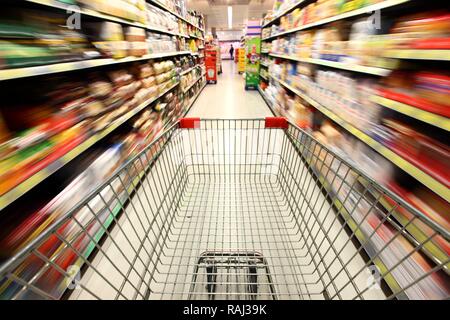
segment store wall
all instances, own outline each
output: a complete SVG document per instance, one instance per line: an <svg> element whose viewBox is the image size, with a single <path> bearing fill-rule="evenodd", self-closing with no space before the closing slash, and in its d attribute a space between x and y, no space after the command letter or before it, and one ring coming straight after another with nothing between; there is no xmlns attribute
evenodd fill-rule
<svg viewBox="0 0 450 320"><path fill-rule="evenodd" d="M230 56L230 52L229 52L231 44L232 44L234 48L239 48L240 46L240 40L244 32L240 31L235 31L231 30L229 31L217 31L218 38L220 42L221 54L222 59L226 60L231 58Z"/></svg>

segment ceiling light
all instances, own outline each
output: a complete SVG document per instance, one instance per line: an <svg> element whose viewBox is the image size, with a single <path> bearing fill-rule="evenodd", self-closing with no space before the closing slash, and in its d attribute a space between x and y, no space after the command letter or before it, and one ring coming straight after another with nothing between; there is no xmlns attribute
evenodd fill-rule
<svg viewBox="0 0 450 320"><path fill-rule="evenodd" d="M232 14L233 14L232 10L232 6L228 6L228 28L231 29L232 29Z"/></svg>

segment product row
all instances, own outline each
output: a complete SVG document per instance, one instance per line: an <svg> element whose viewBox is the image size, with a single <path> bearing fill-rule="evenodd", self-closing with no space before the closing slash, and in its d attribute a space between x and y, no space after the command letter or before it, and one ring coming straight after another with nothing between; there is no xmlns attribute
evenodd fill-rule
<svg viewBox="0 0 450 320"><path fill-rule="evenodd" d="M448 117L448 108L447 93L450 88L450 77L445 73L438 71L423 71L394 73L380 82L373 78L355 75L351 73L331 70L315 70L310 64L296 63L283 61L279 64L272 64L269 70L270 75L287 83L293 88L329 110L347 122L407 159L445 185L450 187L450 168L448 162L450 150L445 141L445 132L439 128L432 127L423 133L423 129L429 126L404 115L392 111L372 101L378 94L406 101L415 101L424 107L434 107L432 111Z"/></svg>
<svg viewBox="0 0 450 320"><path fill-rule="evenodd" d="M151 3L158 3L162 5L170 11L182 17L189 22L200 29L204 30L205 28L203 17L199 14L194 11L188 11L186 5L186 0L152 0Z"/></svg>
<svg viewBox="0 0 450 320"><path fill-rule="evenodd" d="M185 1L157 1L135 0L54 0L63 4L72 5L77 5L84 9L85 8L92 12L96 12L114 17L141 24L145 26L160 28L165 30L188 35L190 30L195 33L199 32L198 28L202 23L202 17L193 12L186 11ZM166 10L158 8L158 4L165 5ZM179 21L177 15L184 19Z"/></svg>
<svg viewBox="0 0 450 320"><path fill-rule="evenodd" d="M1 172L0 195L4 194L66 153L87 141L93 141L102 136L104 131L121 123L139 111L152 101L180 82L180 73L187 58L177 58L172 60L144 63L137 63L129 67L114 68L108 71L92 71L81 75L59 76L50 77L40 82L38 88L35 81L26 81L18 88L14 83L9 86L3 95L3 103L0 109L0 164ZM24 96L20 93L24 90L28 93Z"/></svg>
<svg viewBox="0 0 450 320"><path fill-rule="evenodd" d="M305 59L309 58L340 62L355 65L361 65L392 69L398 67L398 60L388 58L391 50L450 50L450 14L446 11L432 11L422 13L391 18L385 16L380 22L380 28L374 28L365 17L350 23L345 21L339 21L321 28L316 29L299 31L295 33L285 35L263 45L264 49L274 53L278 53ZM264 29L262 34L267 33L269 29ZM444 52L441 58L445 59ZM272 29L277 27L273 24Z"/></svg>
<svg viewBox="0 0 450 320"><path fill-rule="evenodd" d="M8 7L0 16L0 69L36 66L71 61L85 60L99 58L123 58L127 56L141 57L147 54L162 53L181 51L190 51L197 52L202 40L175 36L151 31L138 27L124 25L114 22L95 20L84 20L79 29L72 29L65 26L66 17L64 13L51 13L40 10L29 10Z"/></svg>

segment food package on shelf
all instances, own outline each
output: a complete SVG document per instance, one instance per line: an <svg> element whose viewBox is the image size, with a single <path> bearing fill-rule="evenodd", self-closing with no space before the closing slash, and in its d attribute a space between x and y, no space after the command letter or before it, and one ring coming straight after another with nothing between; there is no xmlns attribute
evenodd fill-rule
<svg viewBox="0 0 450 320"><path fill-rule="evenodd" d="M87 131L87 121L78 121L71 112L64 115L60 115L58 121L56 117L36 127L32 127L15 133L15 138L5 142L10 145L9 152L0 159L0 194L2 194L23 181L42 167L41 166L43 160L48 162L51 155L54 157L60 153L65 153L78 144L84 139ZM52 124L59 128L58 131L50 129ZM60 122L66 123L60 126Z"/></svg>
<svg viewBox="0 0 450 320"><path fill-rule="evenodd" d="M142 86L145 88L150 88L156 85L157 84L156 79L154 76L150 76L150 77L143 79L142 80Z"/></svg>
<svg viewBox="0 0 450 320"><path fill-rule="evenodd" d="M118 58L122 58L126 57L128 48L128 44L124 36L123 30L121 25L117 23L104 21L105 22L93 23L85 23L87 28L86 29L91 39L94 46L106 57Z"/></svg>
<svg viewBox="0 0 450 320"><path fill-rule="evenodd" d="M147 43L148 49L150 53L173 52L177 51L177 42L176 37L161 34L152 32L147 32Z"/></svg>
<svg viewBox="0 0 450 320"><path fill-rule="evenodd" d="M143 63L137 64L133 66L133 73L137 79L145 79L149 77L154 75L154 70L151 62L147 63Z"/></svg>
<svg viewBox="0 0 450 320"><path fill-rule="evenodd" d="M105 79L92 77L91 80L88 85L90 95L98 99L103 99L108 97L113 91L113 84Z"/></svg>
<svg viewBox="0 0 450 320"><path fill-rule="evenodd" d="M397 22L391 30L390 35L389 47L397 49L441 49L446 50L450 49L450 13L447 11L428 11L413 15L410 15L399 18Z"/></svg>
<svg viewBox="0 0 450 320"><path fill-rule="evenodd" d="M133 56L140 57L146 55L148 52L148 48L146 40L146 33L145 29L136 27L126 26L125 29L125 38L128 44L128 55Z"/></svg>
<svg viewBox="0 0 450 320"><path fill-rule="evenodd" d="M36 23L35 19L28 19L17 17L13 11L9 20L4 19L0 19L0 69L8 68L25 67L76 60L83 58L83 54L78 51L71 51L70 43L61 33L62 28L54 24L50 24ZM6 17L10 12L4 12Z"/></svg>
<svg viewBox="0 0 450 320"><path fill-rule="evenodd" d="M151 28L152 27L173 32L179 32L179 25L176 17L171 14L148 3L147 4L146 12L148 24Z"/></svg>

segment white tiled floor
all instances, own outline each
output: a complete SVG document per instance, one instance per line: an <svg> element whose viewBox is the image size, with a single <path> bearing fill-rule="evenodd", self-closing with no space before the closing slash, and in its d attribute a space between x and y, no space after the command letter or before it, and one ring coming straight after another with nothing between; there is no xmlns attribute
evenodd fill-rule
<svg viewBox="0 0 450 320"><path fill-rule="evenodd" d="M223 73L219 75L217 84L208 84L201 94L189 113L188 116L193 117L231 119L254 118L263 118L272 114L257 90L245 90L245 81L242 75L238 74L237 69L237 65L232 61L222 61L222 65Z"/></svg>

